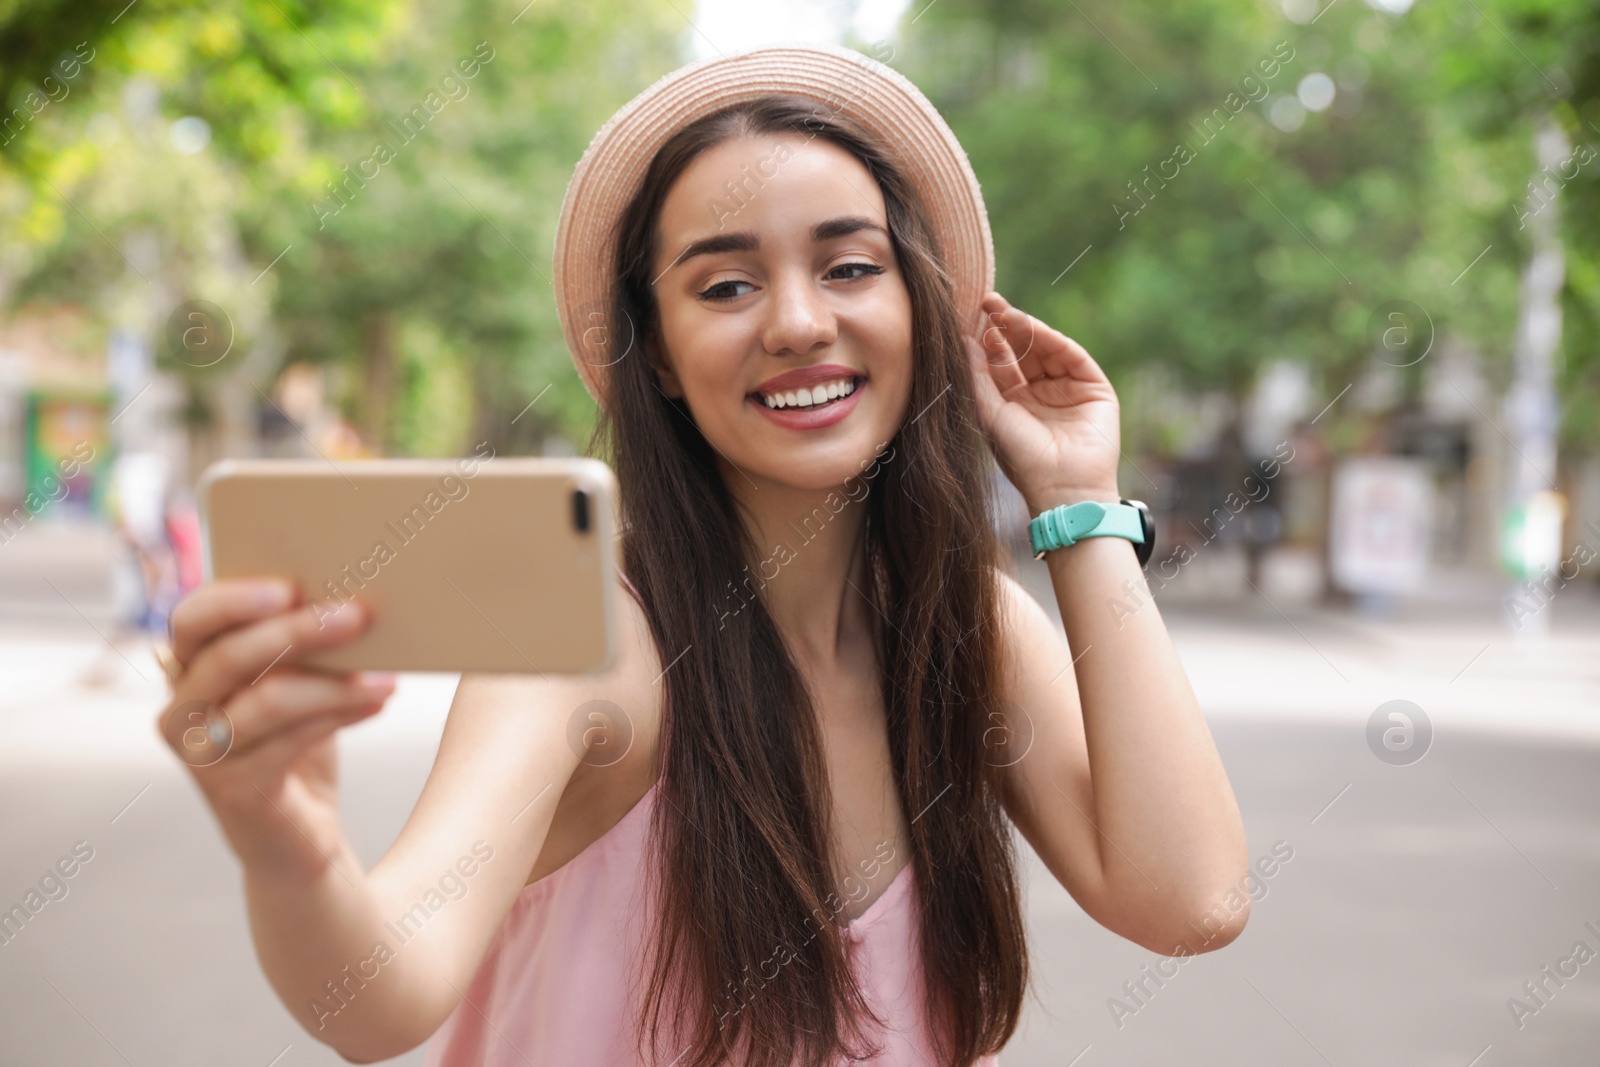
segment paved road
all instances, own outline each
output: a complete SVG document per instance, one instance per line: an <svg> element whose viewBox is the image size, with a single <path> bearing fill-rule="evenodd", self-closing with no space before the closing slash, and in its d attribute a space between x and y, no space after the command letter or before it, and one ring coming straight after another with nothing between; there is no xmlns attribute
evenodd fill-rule
<svg viewBox="0 0 1600 1067"><path fill-rule="evenodd" d="M1098 927L1030 858L1029 909L1037 989L1020 1033L1001 1057L1005 1067L1202 1064L1448 1067L1595 1065L1600 1034L1600 961L1563 964L1580 941L1600 955L1600 643L1592 603L1570 600L1548 640L1522 643L1457 611L1385 622L1256 604L1221 612L1163 608L1211 723L1244 815L1252 857L1292 854L1258 884L1249 928L1233 946L1176 966ZM343 1063L294 1024L260 974L248 935L236 867L199 798L149 725L159 700L153 665L135 648L113 657L87 627L64 624L0 633L0 905L9 907L82 840L94 854L0 954L0 1064L303 1067ZM342 737L347 823L366 862L375 862L400 828L426 776L454 677L407 674L385 714ZM1381 761L1365 740L1369 715L1380 703L1402 697L1424 708L1434 732L1426 757L1403 767ZM97 691L72 684L91 662L109 656L114 682ZM1522 988L1547 966L1574 974L1536 1002ZM1506 1004L1514 996L1529 1004L1520 1026ZM392 1063L421 1065L421 1049ZM1136 999L1123 984L1144 982Z"/></svg>

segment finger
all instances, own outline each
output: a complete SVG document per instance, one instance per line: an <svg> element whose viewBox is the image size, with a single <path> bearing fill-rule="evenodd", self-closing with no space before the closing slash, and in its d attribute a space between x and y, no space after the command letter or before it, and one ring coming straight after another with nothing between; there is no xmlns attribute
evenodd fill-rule
<svg viewBox="0 0 1600 1067"><path fill-rule="evenodd" d="M240 691L224 708L233 726L233 752L243 756L278 735L297 729L307 721L358 709L383 700L392 693L395 685L393 677L376 672L358 672L343 676L329 676L311 672L285 671L280 668L272 671L259 682Z"/></svg>
<svg viewBox="0 0 1600 1067"><path fill-rule="evenodd" d="M977 340L982 359L986 365L988 373L1002 394L1018 385L1025 385L1027 380L1021 369L1008 335L1010 329L1003 312L995 310L986 300Z"/></svg>
<svg viewBox="0 0 1600 1067"><path fill-rule="evenodd" d="M202 646L225 630L255 621L291 606L299 595L292 582L276 579L229 579L210 582L195 590L176 605L171 614L172 648L179 665L187 665Z"/></svg>
<svg viewBox="0 0 1600 1067"><path fill-rule="evenodd" d="M340 707L303 720L262 740L242 756L232 769L232 773L252 783L266 783L279 781L294 762L312 745L340 729L375 716L385 705L385 698L373 698L363 702Z"/></svg>
<svg viewBox="0 0 1600 1067"><path fill-rule="evenodd" d="M1004 332L1017 356L1018 365L1028 383L1064 377L1099 384L1110 384L1103 370L1082 345L1040 319L1013 306L996 292L986 304L996 311L998 320L1004 323Z"/></svg>
<svg viewBox="0 0 1600 1067"><path fill-rule="evenodd" d="M355 600L333 609L329 602L317 601L228 632L203 647L190 664L183 677L183 698L222 702L241 687L255 683L269 668L279 665L290 666L323 649L345 642L362 632L370 620L368 607Z"/></svg>
<svg viewBox="0 0 1600 1067"><path fill-rule="evenodd" d="M256 789L272 782L281 781L294 761L299 760L309 747L335 731L367 720L384 708L384 701L375 699L364 704L354 704L325 712L303 720L268 737L229 765L230 779L238 789Z"/></svg>
<svg viewBox="0 0 1600 1067"><path fill-rule="evenodd" d="M983 302L988 316L988 328L996 335L1004 338L1024 382L1031 382L1045 374L1038 343L1037 326L1042 324L1037 319L1015 307L996 291Z"/></svg>
<svg viewBox="0 0 1600 1067"><path fill-rule="evenodd" d="M1042 371L1052 377L1064 376L1087 382L1109 382L1108 378L1098 364L1081 344L1042 321L1029 316L1034 324L1032 328L1039 342L1036 346Z"/></svg>
<svg viewBox="0 0 1600 1067"><path fill-rule="evenodd" d="M1099 364L1085 348L1075 340L1064 335L1060 335L1064 345L1064 352L1068 354L1064 360L1073 376L1084 381L1092 381L1109 385L1109 378Z"/></svg>
<svg viewBox="0 0 1600 1067"><path fill-rule="evenodd" d="M224 707L202 699L175 700L156 720L157 731L170 748L192 767L209 767L231 754L234 760L269 736L292 728L299 720L330 710L383 698L394 689L393 676L370 671L338 676L277 668L258 684L241 689Z"/></svg>

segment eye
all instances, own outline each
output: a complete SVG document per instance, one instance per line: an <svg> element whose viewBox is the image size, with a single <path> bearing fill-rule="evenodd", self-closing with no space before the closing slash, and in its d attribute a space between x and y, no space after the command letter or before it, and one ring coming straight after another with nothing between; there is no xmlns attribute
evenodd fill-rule
<svg viewBox="0 0 1600 1067"><path fill-rule="evenodd" d="M715 283L706 289L696 294L698 299L704 302L715 302L731 300L742 294L732 293L725 293L721 295L711 295L729 286L734 286L742 284L749 285L750 283L737 279L729 279Z"/></svg>
<svg viewBox="0 0 1600 1067"><path fill-rule="evenodd" d="M830 277L838 271L858 268L868 273L864 275L858 275L844 280L855 280L860 277L882 275L884 268L875 264L864 262L852 262L841 264L830 271Z"/></svg>
<svg viewBox="0 0 1600 1067"><path fill-rule="evenodd" d="M723 302L734 299L743 294L726 291L726 287L752 284L739 279L728 279L714 284L696 294L697 298L703 302ZM838 265L829 272L829 277L836 277L839 271L858 270L866 272L841 279L848 281L857 280L862 277L881 275L884 271L883 267L867 262L851 262Z"/></svg>

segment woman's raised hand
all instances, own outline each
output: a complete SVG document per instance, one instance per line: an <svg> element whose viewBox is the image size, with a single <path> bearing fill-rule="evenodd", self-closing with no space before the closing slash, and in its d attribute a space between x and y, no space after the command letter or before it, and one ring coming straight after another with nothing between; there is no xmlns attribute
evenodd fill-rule
<svg viewBox="0 0 1600 1067"><path fill-rule="evenodd" d="M367 609L355 600L331 611L327 604L301 603L290 583L266 579L214 581L197 588L172 613L173 696L156 721L163 738L189 767L229 843L252 876L272 880L313 879L348 853L337 809L336 730L378 712L395 686L392 676L359 672L332 673L296 666L308 654L351 640L368 626Z"/></svg>
<svg viewBox="0 0 1600 1067"><path fill-rule="evenodd" d="M1010 305L999 293L991 292L981 302L983 317L978 332L965 338L973 370L980 423L995 449L1002 470L1035 509L1090 498L1103 502L1117 500L1117 463L1120 453L1120 411L1115 391L1101 368L1082 346L1040 320Z"/></svg>

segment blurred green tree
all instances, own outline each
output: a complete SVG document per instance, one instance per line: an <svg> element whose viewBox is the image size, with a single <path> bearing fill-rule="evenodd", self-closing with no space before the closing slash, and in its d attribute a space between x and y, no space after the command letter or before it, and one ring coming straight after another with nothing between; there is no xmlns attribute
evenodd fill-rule
<svg viewBox="0 0 1600 1067"><path fill-rule="evenodd" d="M386 64L364 78L373 104L367 120L314 141L322 151L300 202L263 220L257 241L263 248L295 246L284 260L279 307L292 355L316 360L352 358L361 371L353 413L372 441L410 452L428 438L415 408L432 403L422 394L401 395L396 363L408 328L432 329L417 358L457 370L413 379L419 384L464 373L472 391L472 418L458 433L515 452L538 451L549 434L581 439L594 415L593 404L571 367L555 315L550 276L555 224L568 177L593 133L616 107L679 62L682 19L668 4L628 5L612 0L579 8L516 7L477 0L442 10L417 11ZM396 402L413 409L401 418Z"/></svg>
<svg viewBox="0 0 1600 1067"><path fill-rule="evenodd" d="M479 0L434 9L401 0L225 0L200 7L171 0L0 3L0 94L12 116L0 142L0 304L46 295L87 301L161 343L162 309L199 296L224 306L257 355L249 373L258 385L289 359L327 363L347 385L344 404L371 441L398 452L432 452L487 438L506 450L535 451L552 432L581 440L594 409L568 364L549 294L549 253L561 192L590 135L619 104L681 61L686 22L672 3L554 8ZM1329 401L1369 365L1374 313L1400 298L1425 307L1437 328L1470 338L1503 384L1525 246L1518 217L1532 170L1530 124L1551 112L1578 144L1599 134L1600 14L1579 0L1486 0L1469 10L1429 4L1401 13L1362 3L1204 1L1177 10L1140 0L1115 7L1033 0L946 0L905 20L891 62L923 87L959 133L984 184L999 255L999 284L1012 300L1084 342L1115 378L1127 401L1129 454L1173 452L1200 393L1228 397L1237 445L1240 402L1269 363L1290 359L1312 366ZM1569 444L1592 448L1600 433L1598 162L1561 184L1568 247L1565 430ZM1319 424L1337 448L1354 444L1363 423L1341 403ZM202 419L214 378L181 365Z"/></svg>
<svg viewBox="0 0 1600 1067"><path fill-rule="evenodd" d="M1408 300L1426 309L1435 328L1469 338L1503 386L1517 313L1518 278L1529 251L1518 220L1533 164L1531 132L1539 115L1553 111L1577 140L1600 133L1600 9L1579 0L1491 0L1467 6L1286 1L1279 6L1208 0L1178 10L1146 2L1104 5L946 0L914 24L895 64L926 88L960 135L983 182L997 241L999 283L1012 300L1084 342L1132 400L1150 379L1181 395L1218 392L1238 402L1265 366L1285 357L1311 365L1330 401L1369 364L1375 313L1391 300ZM1595 346L1599 164L1565 185L1569 257L1568 440L1596 441ZM1129 402L1130 454L1174 446L1172 411ZM1360 440L1363 421L1337 405L1322 425L1336 449ZM1332 89L1331 107L1309 111L1310 101Z"/></svg>
<svg viewBox="0 0 1600 1067"><path fill-rule="evenodd" d="M41 297L90 302L104 319L144 333L191 386L189 417L198 429L218 420L217 405L253 403L284 362L303 360L329 365L343 405L373 445L404 453L446 451L472 434L512 451L535 451L551 433L582 439L594 408L567 361L549 290L549 251L564 184L593 131L616 106L677 63L687 23L668 3L549 8L474 0L445 8L388 0L306 4L236 0L204 6L143 0L137 6L25 4L0 12L0 54L27 57L4 71L19 100L36 78L61 74L58 52L81 41L86 50L65 92L26 122L0 153L0 225L17 238L0 248L0 305ZM193 368L165 351L164 315L194 297L221 305L250 357L243 368Z"/></svg>

